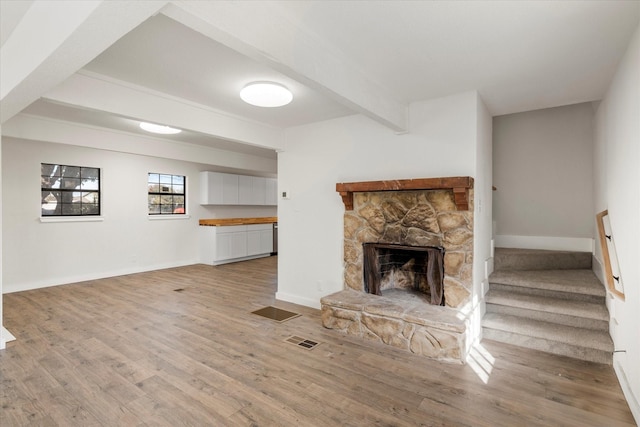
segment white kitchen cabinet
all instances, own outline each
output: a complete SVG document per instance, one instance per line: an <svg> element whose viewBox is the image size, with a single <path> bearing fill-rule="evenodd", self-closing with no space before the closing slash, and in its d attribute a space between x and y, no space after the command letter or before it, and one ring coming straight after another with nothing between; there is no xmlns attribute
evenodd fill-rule
<svg viewBox="0 0 640 427"><path fill-rule="evenodd" d="M201 195L200 203L204 205L237 205L239 202L239 175L205 171L200 173Z"/></svg>
<svg viewBox="0 0 640 427"><path fill-rule="evenodd" d="M247 256L247 234L245 226L229 226L227 227L216 227L216 248L215 261L222 261Z"/></svg>
<svg viewBox="0 0 640 427"><path fill-rule="evenodd" d="M266 179L261 177L246 176L240 175L239 178L239 205L266 205Z"/></svg>
<svg viewBox="0 0 640 427"><path fill-rule="evenodd" d="M276 206L278 200L277 183L277 179L273 178L265 178L265 204L271 206Z"/></svg>
<svg viewBox="0 0 640 427"><path fill-rule="evenodd" d="M269 256L273 249L273 224L259 224L228 226L199 226L200 252L200 262L209 265L216 265L262 257Z"/></svg>
<svg viewBox="0 0 640 427"><path fill-rule="evenodd" d="M277 206L277 179L240 175L230 174L215 172L204 171L200 173L201 190L200 191L200 204L205 205L228 205Z"/></svg>
<svg viewBox="0 0 640 427"><path fill-rule="evenodd" d="M267 253L271 253L273 249L273 224L256 224L247 226L247 255L254 255Z"/></svg>

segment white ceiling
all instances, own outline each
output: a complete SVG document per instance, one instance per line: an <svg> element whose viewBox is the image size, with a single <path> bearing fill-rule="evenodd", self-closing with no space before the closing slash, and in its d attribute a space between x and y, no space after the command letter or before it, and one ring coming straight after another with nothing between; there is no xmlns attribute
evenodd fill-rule
<svg viewBox="0 0 640 427"><path fill-rule="evenodd" d="M277 72L163 15L159 14L149 19L117 42L84 68L90 71L142 86L180 98L279 127L286 127L353 114L350 110L316 93L300 83ZM257 80L265 81L276 80L291 89L296 95L293 103L281 108L263 108L247 105L239 97L239 92L246 84Z"/></svg>
<svg viewBox="0 0 640 427"><path fill-rule="evenodd" d="M477 89L493 115L497 115L597 100L603 96L640 17L640 2L636 1L307 1L276 1L244 4L261 12L240 22L265 40L274 41L269 52L262 46L247 46L229 41L233 38L221 30L218 39L206 31L205 16L191 17L190 27L171 18L183 16L175 7L151 17L110 46L78 72L124 82L251 122L277 128L285 128L362 112L371 98L381 97L405 107L414 102ZM41 99L25 109L24 113L136 133L133 118L119 112L90 110L78 105L65 105ZM286 84L294 93L294 103L281 108L263 109L243 104L237 95L243 85L253 80L273 80ZM273 150L237 144L207 133L193 130L178 137L183 141L274 158ZM2 1L2 44L8 39L31 2ZM353 72L352 82L365 79L375 91L364 94L363 108L359 108L342 73ZM182 2L184 6L214 14L223 2ZM326 68L327 53L340 60L344 68ZM272 55L282 53L291 60L285 63ZM275 14L284 17L284 21L268 22ZM305 58L304 66L295 68L298 58ZM267 7L274 15L265 14Z"/></svg>
<svg viewBox="0 0 640 427"><path fill-rule="evenodd" d="M322 1L279 2L285 9L306 27L334 46L338 46L351 60L402 101L413 102L478 89L493 116L600 99L608 86L618 62L638 22L640 2L631 1L364 1L330 2Z"/></svg>

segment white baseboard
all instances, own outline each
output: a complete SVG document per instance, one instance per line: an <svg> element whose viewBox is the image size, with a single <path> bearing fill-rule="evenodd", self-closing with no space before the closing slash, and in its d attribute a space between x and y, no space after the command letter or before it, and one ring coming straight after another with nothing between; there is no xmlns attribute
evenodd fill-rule
<svg viewBox="0 0 640 427"><path fill-rule="evenodd" d="M593 252L594 239L590 238L553 237L551 236L528 236L506 235L497 235L495 238L495 246L505 248L539 249L544 250L558 250L588 252Z"/></svg>
<svg viewBox="0 0 640 427"><path fill-rule="evenodd" d="M637 424L640 425L640 405L629 383L623 367L621 361L616 359L621 355L618 353L614 355L614 361L613 365L624 395L627 402L634 418Z"/></svg>
<svg viewBox="0 0 640 427"><path fill-rule="evenodd" d="M6 347L6 343L9 342L13 341L16 339L6 328L2 327L0 327L0 349L4 349Z"/></svg>
<svg viewBox="0 0 640 427"><path fill-rule="evenodd" d="M277 291L275 297L278 301L279 300L292 303L301 305L317 309L321 309L320 300L318 299L313 299L296 295L289 294Z"/></svg>
<svg viewBox="0 0 640 427"><path fill-rule="evenodd" d="M605 277L604 274L604 270L602 264L598 258L594 256L592 256L592 269L594 273L600 282L604 286L606 287Z"/></svg>
<svg viewBox="0 0 640 427"><path fill-rule="evenodd" d="M94 280L131 274L141 273L156 270L192 265L198 263L197 261L183 261L183 262L160 264L144 266L138 266L134 268L122 269L105 272L52 279L24 283L12 284L5 281L3 285L2 293L5 294L43 288Z"/></svg>
<svg viewBox="0 0 640 427"><path fill-rule="evenodd" d="M207 262L200 262L202 263L215 266L232 263L237 262L250 260L267 257L272 256L268 253L264 254L254 255L244 257L229 259L227 260L215 261L211 264Z"/></svg>

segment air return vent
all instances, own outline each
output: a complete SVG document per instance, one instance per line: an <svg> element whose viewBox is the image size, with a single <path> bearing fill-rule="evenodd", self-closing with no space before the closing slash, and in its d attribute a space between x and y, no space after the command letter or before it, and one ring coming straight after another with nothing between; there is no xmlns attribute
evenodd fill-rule
<svg viewBox="0 0 640 427"><path fill-rule="evenodd" d="M287 338L286 337L285 342L301 347L305 349L310 350L314 349L320 343L314 341L297 336L291 336Z"/></svg>

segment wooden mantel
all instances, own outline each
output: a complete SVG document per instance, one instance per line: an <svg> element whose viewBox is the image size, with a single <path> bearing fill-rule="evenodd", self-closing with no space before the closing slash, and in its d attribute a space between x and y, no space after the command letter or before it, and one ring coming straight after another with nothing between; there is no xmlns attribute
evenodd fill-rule
<svg viewBox="0 0 640 427"><path fill-rule="evenodd" d="M344 183L336 183L336 190L341 196L346 210L353 210L353 192L360 192L399 191L416 190L430 190L449 189L453 191L455 204L458 210L469 210L469 189L473 188L474 181L472 177L442 177L440 178L426 178L397 180L375 181Z"/></svg>

